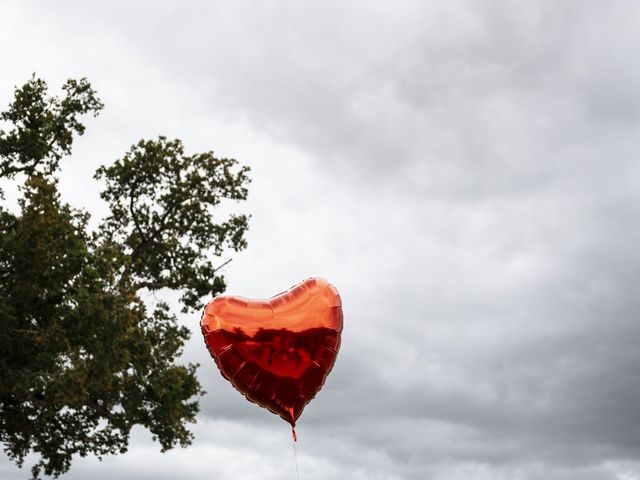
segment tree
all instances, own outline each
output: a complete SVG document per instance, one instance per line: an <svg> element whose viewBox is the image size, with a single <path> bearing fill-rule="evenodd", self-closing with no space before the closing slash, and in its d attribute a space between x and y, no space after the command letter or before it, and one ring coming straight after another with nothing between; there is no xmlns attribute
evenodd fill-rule
<svg viewBox="0 0 640 480"><path fill-rule="evenodd" d="M56 178L61 160L71 153L74 136L85 133L79 118L85 114L97 115L103 106L87 79L66 81L61 98L49 95L45 81L34 77L15 91L15 100L0 117L10 129L0 131L0 178L23 181L18 214L0 206L0 409L0 441L9 457L21 466L28 452L40 455L31 475L37 479L41 472L56 477L69 470L73 456L116 454L127 451L131 428L138 424L148 429L164 451L178 445L187 446L193 438L186 425L194 421L198 410L197 396L204 394L196 377L196 364L179 365L178 358L189 334L163 302L150 306L143 301L142 293L169 289L181 292L183 311L199 310L201 297L219 295L226 285L214 262L227 249L238 251L246 247L247 216L234 214L219 222L213 213L223 200L246 200L249 170L232 159L217 158L210 152L186 156L180 140L142 140L112 166L99 168L95 176L106 185L101 195L112 210L95 231L88 231L88 213L72 208L61 200Z"/></svg>

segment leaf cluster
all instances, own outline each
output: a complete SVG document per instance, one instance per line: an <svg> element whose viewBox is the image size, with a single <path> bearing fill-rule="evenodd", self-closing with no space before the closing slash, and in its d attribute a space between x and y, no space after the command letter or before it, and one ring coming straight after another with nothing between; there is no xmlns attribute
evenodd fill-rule
<svg viewBox="0 0 640 480"><path fill-rule="evenodd" d="M247 216L233 214L218 221L215 215L224 200L242 201L247 197L248 169L232 159L217 158L210 152L186 156L180 140L142 140L111 166L99 168L95 176L106 186L101 194L111 211L94 232L87 228L89 213L72 208L61 200L56 177L61 159L70 154L74 137L83 133L82 114L98 114L102 104L86 79L67 81L62 99L48 95L46 82L34 77L15 92L15 101L0 116L12 128L0 132L0 177L22 181L19 212L13 213L0 207L0 423L0 442L8 456L21 466L29 452L40 456L32 471L32 479L43 473L56 476L68 471L74 456L117 454L127 451L132 426L140 425L149 430L165 450L177 445L187 446L193 438L186 425L195 421L201 389L196 376L196 365L177 363L190 330L180 325L165 303L146 304L141 294L167 288L181 292L184 311L200 308L200 298L224 291L224 280L214 263L227 249L238 251L246 247Z"/></svg>
<svg viewBox="0 0 640 480"><path fill-rule="evenodd" d="M78 80L70 79L62 87L65 94L63 98L47 95L47 82L34 76L31 80L15 90L15 99L8 109L0 114L0 119L12 126L9 131L0 130L0 177L12 178L20 172L30 176L36 174L51 175L58 169L60 160L71 152L74 134L83 135L86 127L79 121L79 116L89 113L97 116L103 106L89 82L85 78Z"/></svg>
<svg viewBox="0 0 640 480"><path fill-rule="evenodd" d="M104 244L112 246L125 267L120 280L136 289L145 288L152 290L167 288L183 291L184 311L200 308L200 297L224 291L224 283L212 261L227 248L238 251L246 247L244 235L248 225L246 215L230 215L224 221L216 222L215 210L223 199L243 200L247 197L248 167L236 168L236 160L225 158L216 158L212 151L189 156L185 154L181 140L168 141L164 136L156 140L138 142L121 160L108 167L99 167L95 178L105 181L106 187L100 196L109 203L111 213L103 224L100 234Z"/></svg>

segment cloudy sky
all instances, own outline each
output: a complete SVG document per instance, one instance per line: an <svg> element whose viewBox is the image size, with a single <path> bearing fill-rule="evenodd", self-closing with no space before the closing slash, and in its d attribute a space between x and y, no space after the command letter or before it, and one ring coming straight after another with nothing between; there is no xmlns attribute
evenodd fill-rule
<svg viewBox="0 0 640 480"><path fill-rule="evenodd" d="M106 211L92 172L122 156L133 142L161 134L182 139L190 153L208 150L236 159L252 168L250 199L236 209L252 214L249 247L225 267L229 293L264 299L310 276L324 276L339 289L344 303L345 329L337 364L320 394L305 410L298 425L300 473L305 480L640 480L640 297L638 293L640 220L640 3L633 0L393 1L292 1L40 2L0 0L0 106L7 106L14 88L36 72L55 90L69 77L88 77L107 106L99 118L87 120L87 131L63 166L61 186L65 200L92 212L95 223ZM219 375L198 330L199 315L180 315L193 332L184 360L200 362L199 376L209 394L202 398L194 446L162 454L145 431L135 431L128 454L99 461L91 458L76 461L66 478L270 480L296 477L290 431L286 422L246 401ZM28 476L0 454L0 478L10 480Z"/></svg>

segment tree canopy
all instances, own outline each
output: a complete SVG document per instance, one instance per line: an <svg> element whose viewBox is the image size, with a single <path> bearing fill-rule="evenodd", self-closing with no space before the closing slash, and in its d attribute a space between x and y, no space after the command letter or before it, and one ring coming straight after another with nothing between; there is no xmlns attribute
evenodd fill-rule
<svg viewBox="0 0 640 480"><path fill-rule="evenodd" d="M149 430L164 451L178 445L187 446L193 438L186 425L196 420L198 397L204 393L196 377L196 364L179 364L179 356L189 334L164 302L146 303L141 293L169 289L180 292L183 312L201 309L201 299L224 292L224 278L219 272L223 252L245 249L246 215L227 215L219 220L217 207L225 200L241 201L247 198L248 168L229 158L216 158L212 151L187 156L180 140L156 139L140 141L112 165L100 167L95 175L105 187L101 194L111 212L92 232L88 227L89 214L65 203L60 196L57 177L62 159L70 155L75 136L84 134L82 115L97 115L103 106L87 79L66 81L60 98L50 95L46 83L35 76L16 90L13 102L0 116L7 130L0 130L0 177L21 183L17 213L0 204L0 413L0 440L8 456L21 466L29 452L39 455L31 473L34 480L42 473L57 476L69 470L73 456L102 455L126 452L132 427L139 424Z"/></svg>

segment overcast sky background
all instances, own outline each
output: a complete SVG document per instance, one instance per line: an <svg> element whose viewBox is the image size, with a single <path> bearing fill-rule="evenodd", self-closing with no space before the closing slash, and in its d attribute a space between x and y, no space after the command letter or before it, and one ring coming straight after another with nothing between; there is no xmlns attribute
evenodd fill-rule
<svg viewBox="0 0 640 480"><path fill-rule="evenodd" d="M93 212L94 224L106 211L92 172L122 156L133 142L160 134L183 139L188 152L211 150L252 167L250 199L236 209L252 214L248 248L225 267L229 293L264 299L310 276L325 276L342 294L345 317L343 344L334 369L320 394L308 405L298 424L300 471L304 480L640 480L640 297L638 290L640 227L640 3L634 0L408 1L287 1L43 2L0 0L0 105L4 110L14 90L35 72L56 92L67 77L88 77L107 107L97 119L87 119L87 133L77 141L73 156L63 163L61 187L65 201ZM295 478L290 428L280 418L244 400L219 374L198 333L199 315L179 315L193 332L184 359L200 362L199 376L209 394L202 398L194 446L162 454L146 432L135 431L128 454L103 460L77 459L66 478L269 480ZM0 455L0 478L10 480L28 476Z"/></svg>

